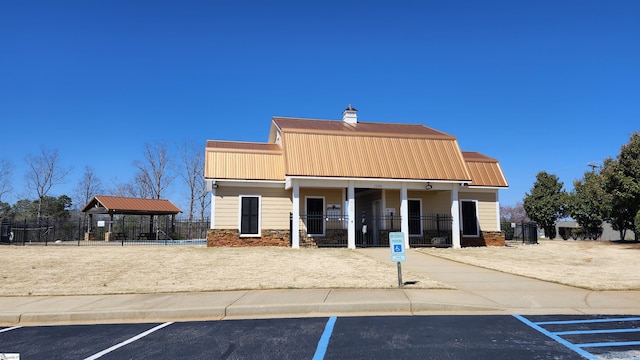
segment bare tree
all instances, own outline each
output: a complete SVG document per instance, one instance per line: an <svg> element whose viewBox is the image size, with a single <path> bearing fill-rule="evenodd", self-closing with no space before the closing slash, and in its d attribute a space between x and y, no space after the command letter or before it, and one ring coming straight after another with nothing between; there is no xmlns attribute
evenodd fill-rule
<svg viewBox="0 0 640 360"><path fill-rule="evenodd" d="M83 176L76 186L75 191L75 196L78 202L81 206L88 203L91 198L96 195L103 191L102 183L95 173L92 167L86 165Z"/></svg>
<svg viewBox="0 0 640 360"><path fill-rule="evenodd" d="M128 197L143 197L140 194L139 187L135 181L127 183L121 183L114 179L113 183L113 187L106 191L108 194L113 196Z"/></svg>
<svg viewBox="0 0 640 360"><path fill-rule="evenodd" d="M192 221L197 210L198 204L202 209L202 198L207 196L206 185L204 178L204 151L201 146L193 143L185 143L179 149L181 165L178 172L186 185L188 189L189 203L188 220Z"/></svg>
<svg viewBox="0 0 640 360"><path fill-rule="evenodd" d="M144 161L137 160L133 162L138 171L135 176L135 180L141 187L144 191L146 197L160 199L165 192L174 180L175 176L170 170L171 163L166 144L162 143L158 143L153 146L147 143L145 147Z"/></svg>
<svg viewBox="0 0 640 360"><path fill-rule="evenodd" d="M211 197L210 197L206 188L206 183L203 181L202 187L200 189L200 196L198 197L199 211L199 215L201 220L205 219L205 214L208 209L209 209L211 202Z"/></svg>
<svg viewBox="0 0 640 360"><path fill-rule="evenodd" d="M11 161L4 159L0 159L0 203L3 196L8 193L12 192L12 176L15 166Z"/></svg>
<svg viewBox="0 0 640 360"><path fill-rule="evenodd" d="M31 154L24 160L29 168L25 176L26 185L29 190L33 190L36 194L38 198L38 204L37 219L40 219L42 207L42 199L48 194L52 187L63 182L65 178L70 172L72 168L61 168L59 162L59 154L57 149L51 150L41 147L40 155L36 156Z"/></svg>
<svg viewBox="0 0 640 360"><path fill-rule="evenodd" d="M528 217L525 210L522 202L517 202L515 206L500 206L501 221L510 222L527 222L532 221Z"/></svg>

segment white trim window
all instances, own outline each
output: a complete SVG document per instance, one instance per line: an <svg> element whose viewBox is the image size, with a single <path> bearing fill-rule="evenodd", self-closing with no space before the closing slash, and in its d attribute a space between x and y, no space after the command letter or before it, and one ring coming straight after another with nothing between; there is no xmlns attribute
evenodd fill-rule
<svg viewBox="0 0 640 360"><path fill-rule="evenodd" d="M261 196L257 195L239 195L239 235L246 237L259 237L261 234L260 230L261 228Z"/></svg>
<svg viewBox="0 0 640 360"><path fill-rule="evenodd" d="M460 200L460 205L461 223L462 233L463 237L479 237L480 233L479 229L478 216L478 200Z"/></svg>

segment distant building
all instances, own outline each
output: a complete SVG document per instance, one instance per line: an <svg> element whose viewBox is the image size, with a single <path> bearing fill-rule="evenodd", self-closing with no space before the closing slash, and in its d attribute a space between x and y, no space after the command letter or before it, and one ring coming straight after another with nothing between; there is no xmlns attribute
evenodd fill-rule
<svg viewBox="0 0 640 360"><path fill-rule="evenodd" d="M563 239L578 239L589 238L588 235L583 234L579 225L576 221L558 221L556 224L556 239L562 238ZM625 239L620 239L620 232L612 228L611 224L604 222L603 225L603 234L596 240L608 241L612 241L629 239L633 240L635 237L635 233L630 230L626 230Z"/></svg>

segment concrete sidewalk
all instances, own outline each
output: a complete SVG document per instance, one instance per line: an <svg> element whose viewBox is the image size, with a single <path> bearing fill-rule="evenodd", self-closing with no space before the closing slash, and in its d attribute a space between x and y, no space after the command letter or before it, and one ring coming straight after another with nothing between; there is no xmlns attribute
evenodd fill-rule
<svg viewBox="0 0 640 360"><path fill-rule="evenodd" d="M498 272L456 262L409 250L406 263L402 263L402 269L425 273L428 277L454 287L456 290L424 289L412 289L408 286L402 289L306 289L258 290L193 293L69 296L0 297L0 326L45 324L139 322L231 319L273 317L297 317L347 315L478 314L640 314L640 291L590 291ZM382 261L390 262L389 248L355 250Z"/></svg>

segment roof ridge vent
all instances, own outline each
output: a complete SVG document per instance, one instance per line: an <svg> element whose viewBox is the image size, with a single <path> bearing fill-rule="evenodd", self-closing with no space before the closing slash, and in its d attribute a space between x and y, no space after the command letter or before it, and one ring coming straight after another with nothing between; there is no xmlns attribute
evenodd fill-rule
<svg viewBox="0 0 640 360"><path fill-rule="evenodd" d="M350 124L355 124L358 122L357 117L357 109L353 108L351 104L349 104L347 108L343 111L343 121Z"/></svg>

